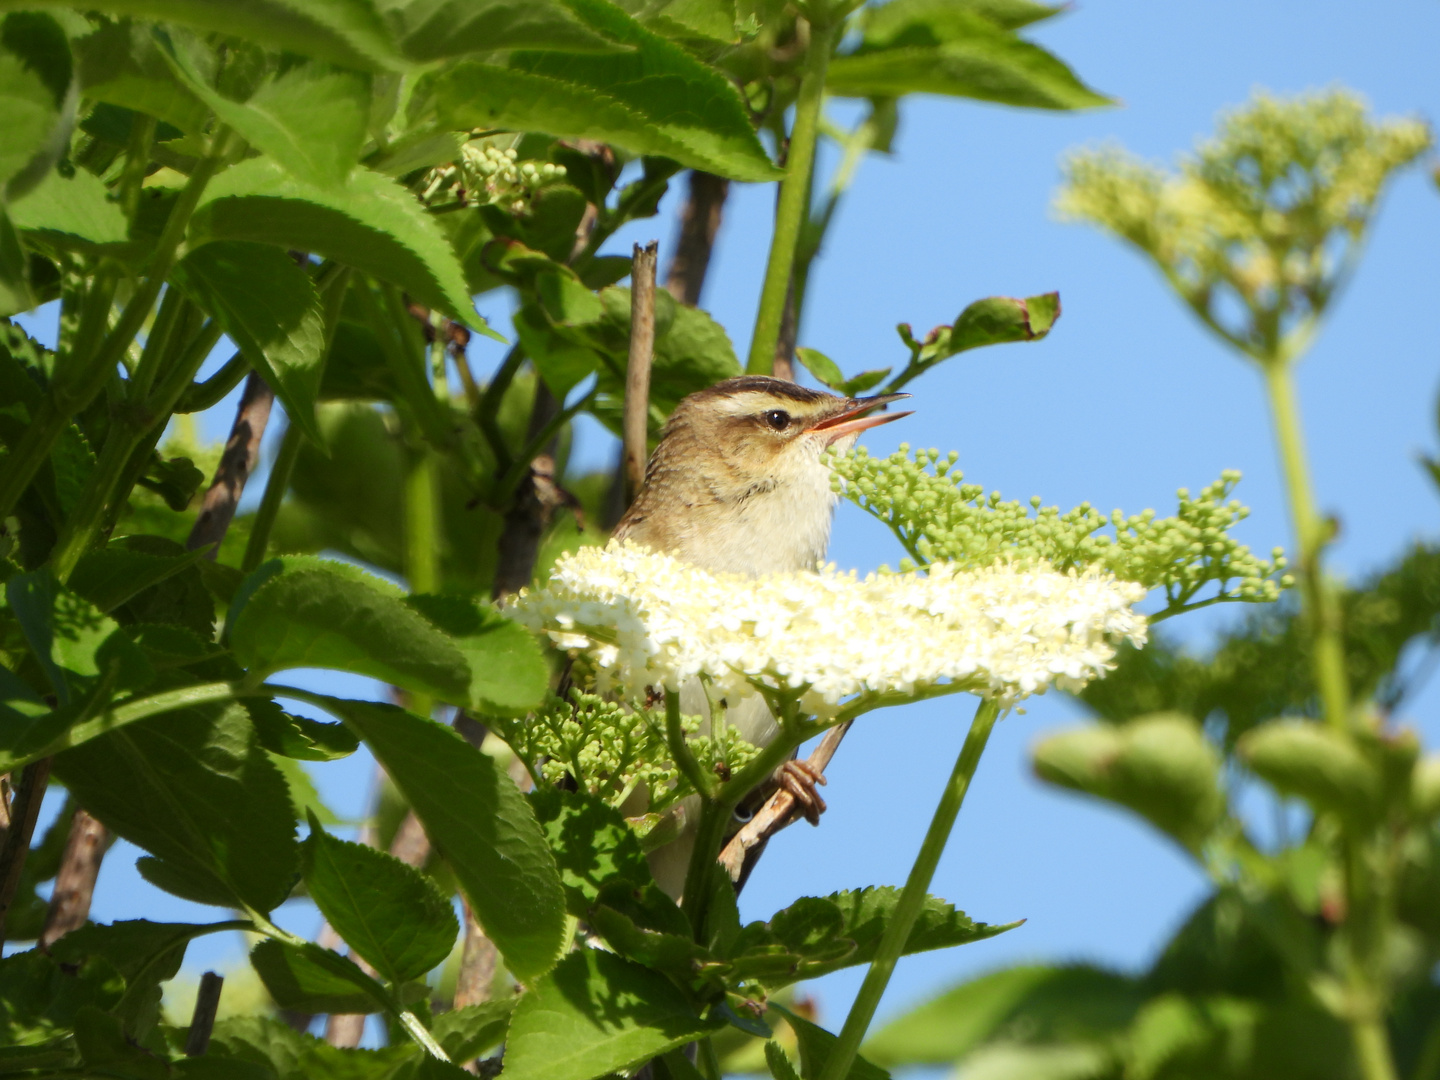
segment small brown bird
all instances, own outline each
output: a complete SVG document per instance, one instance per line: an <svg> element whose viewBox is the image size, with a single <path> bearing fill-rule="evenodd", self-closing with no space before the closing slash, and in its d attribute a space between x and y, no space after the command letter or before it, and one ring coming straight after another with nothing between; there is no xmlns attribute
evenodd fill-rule
<svg viewBox="0 0 1440 1080"><path fill-rule="evenodd" d="M644 484L614 534L709 570L754 575L815 569L827 549L837 495L831 490L831 471L822 458L829 447L848 450L862 431L910 414L876 412L906 393L851 399L768 377L749 375L729 379L686 397L674 410L648 463ZM764 746L775 738L779 730L763 699L755 697L728 712L728 720L748 742ZM681 839L651 854L656 880L672 895L678 895L693 842L688 831ZM815 821L824 806L813 786L821 777L806 774L803 763L791 761L776 777ZM689 715L706 715L709 704L697 679L681 691L681 709Z"/></svg>

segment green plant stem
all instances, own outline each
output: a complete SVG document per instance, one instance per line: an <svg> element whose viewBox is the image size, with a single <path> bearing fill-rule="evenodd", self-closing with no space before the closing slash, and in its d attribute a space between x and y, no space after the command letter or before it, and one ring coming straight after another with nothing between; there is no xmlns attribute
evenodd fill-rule
<svg viewBox="0 0 1440 1080"><path fill-rule="evenodd" d="M263 562L268 548L270 534L285 494L303 439L302 432L297 424L289 422L272 465L260 506L257 511L242 559L241 571L248 574Z"/></svg>
<svg viewBox="0 0 1440 1080"><path fill-rule="evenodd" d="M1312 664L1324 715L1329 724L1342 730L1349 722L1349 699L1341 634L1341 616L1336 598L1324 577L1322 558L1329 536L1329 528L1316 511L1300 419L1291 363L1274 359L1262 365L1286 486L1297 544L1299 579L1313 644Z"/></svg>
<svg viewBox="0 0 1440 1080"><path fill-rule="evenodd" d="M506 471L512 466L512 456L499 424L498 416L504 397L525 359L525 353L518 341L507 353L499 367L485 389L475 413L475 419L490 446L498 465L498 471Z"/></svg>
<svg viewBox="0 0 1440 1080"><path fill-rule="evenodd" d="M436 593L440 585L439 548L439 504L436 454L429 446L422 442L411 450L404 482L404 571L412 593ZM410 693L409 698L410 709L421 716L430 716L434 708L434 700L429 695Z"/></svg>
<svg viewBox="0 0 1440 1080"><path fill-rule="evenodd" d="M845 1080L919 914L928 894L929 886L999 712L998 704L987 698L981 701L902 893L825 1068L820 1080Z"/></svg>
<svg viewBox="0 0 1440 1080"><path fill-rule="evenodd" d="M807 202L831 47L831 34L828 25L816 23L810 26L810 38L797 100L786 160L786 175L781 184L774 230L747 367L749 374L771 374L802 227L810 212Z"/></svg>
<svg viewBox="0 0 1440 1080"><path fill-rule="evenodd" d="M217 404L244 379L250 370L250 365L238 350L221 368L202 382L193 383L182 395L176 411L182 413L201 412Z"/></svg>
<svg viewBox="0 0 1440 1080"><path fill-rule="evenodd" d="M144 432L130 423L116 421L98 457L96 469L89 481L79 503L68 518L57 540L49 561L56 578L62 583L66 582L108 515L111 504L128 472L132 457L143 441Z"/></svg>
<svg viewBox="0 0 1440 1080"><path fill-rule="evenodd" d="M666 713L666 733L668 746L677 768L690 783L696 792L708 800L713 798L719 787L718 778L705 773L692 751L682 727L678 692L666 689L665 693Z"/></svg>
<svg viewBox="0 0 1440 1080"><path fill-rule="evenodd" d="M1312 647L1312 667L1325 720L1331 727L1342 731L1350 725L1349 698L1342 638L1342 616L1336 596L1325 577L1322 561L1330 530L1316 510L1293 376L1293 350L1276 349L1262 365L1298 548L1299 579ZM1372 975L1384 965L1379 959L1384 947L1385 912L1373 902L1371 885L1357 839L1343 835L1341 841L1348 915L1344 929L1349 961L1346 979L1351 996L1364 1004L1348 1021L1357 1059L1364 1080L1395 1080L1397 1075Z"/></svg>
<svg viewBox="0 0 1440 1080"><path fill-rule="evenodd" d="M112 329L105 333L119 270L112 267L103 268L86 299L74 351L63 364L50 393L17 446L7 459L5 472L0 477L0 521L8 516L49 454L54 443L75 413L83 409L104 385L138 333L174 263L190 219L211 177L230 153L233 141L228 129L223 128L213 137L211 153L201 158L171 210L143 279ZM99 340L91 354L91 340Z"/></svg>

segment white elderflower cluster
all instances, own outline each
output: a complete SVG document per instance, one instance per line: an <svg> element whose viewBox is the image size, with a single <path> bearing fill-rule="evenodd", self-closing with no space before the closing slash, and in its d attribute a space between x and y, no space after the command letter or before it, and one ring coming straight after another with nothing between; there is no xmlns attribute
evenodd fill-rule
<svg viewBox="0 0 1440 1080"><path fill-rule="evenodd" d="M1148 590L1097 569L1057 572L1045 564L1020 566L1004 562L980 569L935 562L925 573L880 573L863 578L828 567L817 573L777 574L757 579L709 572L631 544L584 548L557 561L546 587L521 594L509 611L519 622L548 634L558 647L590 653L603 685L639 697L647 685L674 689L704 673L731 702L765 689L799 693L803 711L828 718L858 694L909 694L944 683L1010 704L1054 686L1073 691L1109 670L1119 642L1145 643L1146 619L1131 608Z"/></svg>

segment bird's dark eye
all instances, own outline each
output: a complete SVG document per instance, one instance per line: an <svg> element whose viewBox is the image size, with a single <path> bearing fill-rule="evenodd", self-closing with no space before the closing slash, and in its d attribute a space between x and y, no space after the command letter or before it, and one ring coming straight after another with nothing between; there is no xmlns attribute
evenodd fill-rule
<svg viewBox="0 0 1440 1080"><path fill-rule="evenodd" d="M763 415L764 421L773 429L777 431L783 431L789 424L791 419L790 415L787 411L779 409L766 411Z"/></svg>

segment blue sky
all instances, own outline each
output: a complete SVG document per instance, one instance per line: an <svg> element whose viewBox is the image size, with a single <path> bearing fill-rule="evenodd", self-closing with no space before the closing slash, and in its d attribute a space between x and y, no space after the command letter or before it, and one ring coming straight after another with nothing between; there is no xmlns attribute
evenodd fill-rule
<svg viewBox="0 0 1440 1080"><path fill-rule="evenodd" d="M906 101L893 156L865 161L816 267L801 342L831 355L847 373L903 361L896 322L927 330L982 296L1060 290L1065 313L1047 341L970 352L913 385L915 416L870 433L871 451L884 454L900 442L958 450L967 478L1015 497L1169 512L1178 486L1199 487L1230 467L1245 472L1238 495L1255 511L1239 533L1256 550L1291 544L1259 378L1198 327L1140 258L1094 230L1057 223L1049 208L1065 149L1110 138L1147 157L1170 160L1258 87L1285 94L1339 83L1363 93L1378 114L1440 115L1440 78L1434 61L1440 6L1428 1L1370 3L1090 0L1031 34L1122 106L1078 115L1030 113L938 98ZM1176 848L1122 814L1042 787L1028 775L1027 749L1041 733L1079 722L1080 709L1053 695L998 726L932 890L983 921L1029 921L994 941L902 961L881 1018L967 976L1013 961L1085 959L1130 969L1146 964L1206 887ZM1434 447L1439 340L1434 295L1440 276L1440 194L1418 168L1393 184L1359 272L1299 374L1319 499L1343 524L1333 563L1340 573L1359 578L1440 526L1440 502L1415 461ZM952 698L867 717L853 731L829 772L829 811L819 829L797 825L772 843L741 901L745 918L764 918L798 896L903 880L970 718L966 704ZM735 185L704 303L729 330L743 357L758 297L774 190ZM133 873L134 850L118 846L105 862L94 917L217 918L154 891ZM901 557L888 532L851 507L841 507L830 555L843 567L873 568ZM359 756L319 770L323 791L342 812L363 812L371 766ZM843 972L812 987L828 1023L837 1026L861 976ZM676 193L662 203L662 219L628 229L610 243L617 254L639 239L673 243ZM1414 701L1410 717L1432 747L1440 742L1440 690ZM187 969L238 961L239 941L214 940L193 946ZM1174 627L1198 643L1241 613L1220 608ZM595 462L611 459L607 439L591 426L580 433L580 453ZM219 437L233 417L233 400L207 414L205 432ZM500 346L478 341L472 350L479 369L498 360ZM314 911L293 910L287 924L313 933Z"/></svg>

